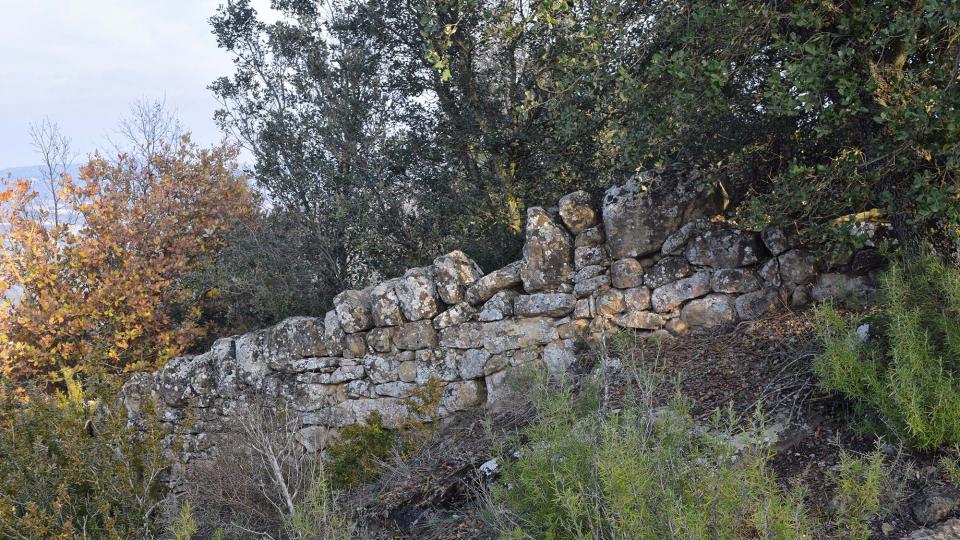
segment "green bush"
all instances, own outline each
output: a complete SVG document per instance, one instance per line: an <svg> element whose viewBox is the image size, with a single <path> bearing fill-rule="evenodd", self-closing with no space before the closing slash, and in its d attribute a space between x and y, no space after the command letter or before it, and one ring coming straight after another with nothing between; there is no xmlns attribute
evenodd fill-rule
<svg viewBox="0 0 960 540"><path fill-rule="evenodd" d="M845 316L829 305L817 309L816 318L825 349L815 362L814 368L824 388L847 396L860 408L876 414L887 427L919 448L933 448L960 443L960 383L957 372L960 367L960 271L930 256L919 256L898 261L885 274L882 281L883 300L879 312L866 317ZM870 339L865 340L857 331L864 324L869 324Z"/></svg>
<svg viewBox="0 0 960 540"><path fill-rule="evenodd" d="M841 453L837 483L836 505L833 521L837 529L843 533L843 537L853 540L867 540L870 536L870 530L867 525L869 519L881 511L883 503L893 491L890 485L892 476L884 461L883 453L877 450L864 457L855 457L845 452Z"/></svg>
<svg viewBox="0 0 960 540"><path fill-rule="evenodd" d="M603 406L595 387L576 393L568 388L552 392L538 400L539 413L536 421L523 431L517 460L504 459L503 477L494 488L493 499L501 516L499 523L505 537L566 538L624 538L647 539L670 538L809 538L811 522L802 504L802 492L782 490L766 465L770 454L759 445L737 445L733 430L708 431L697 428L679 399L666 410L653 410L640 398L614 412Z"/></svg>
<svg viewBox="0 0 960 540"><path fill-rule="evenodd" d="M379 475L380 463L386 460L396 444L396 435L383 427L381 414L374 412L366 418L366 424L355 424L343 428L339 437L326 448L331 480L335 487L346 487L373 480Z"/></svg>
<svg viewBox="0 0 960 540"><path fill-rule="evenodd" d="M161 476L168 465L161 452L159 431L152 429L140 432L129 429L125 415L88 398L78 385L68 377L67 393L53 396L0 383L0 532L0 536L7 538L104 538L112 539L153 538L159 530L159 503L165 495Z"/></svg>

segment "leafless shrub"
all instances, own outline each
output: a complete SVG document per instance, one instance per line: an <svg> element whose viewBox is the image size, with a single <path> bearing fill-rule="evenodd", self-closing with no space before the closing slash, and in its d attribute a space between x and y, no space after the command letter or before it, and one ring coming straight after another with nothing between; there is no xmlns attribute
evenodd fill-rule
<svg viewBox="0 0 960 540"><path fill-rule="evenodd" d="M188 466L186 499L192 503L203 538L222 533L224 538L318 539L323 540L350 538L358 532L338 503L338 494L331 491L320 454L311 453L301 442L299 434L303 425L297 415L289 413L284 406L271 407L251 406L245 413L238 415L230 433L223 436L212 458Z"/></svg>

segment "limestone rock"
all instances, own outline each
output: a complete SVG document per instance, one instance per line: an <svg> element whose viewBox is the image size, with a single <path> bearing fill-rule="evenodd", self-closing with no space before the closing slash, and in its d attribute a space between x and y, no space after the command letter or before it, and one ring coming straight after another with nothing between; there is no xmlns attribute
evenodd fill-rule
<svg viewBox="0 0 960 540"><path fill-rule="evenodd" d="M602 228L598 226L587 229L576 235L574 247L579 247L598 246L604 244L605 238Z"/></svg>
<svg viewBox="0 0 960 540"><path fill-rule="evenodd" d="M799 249L793 249L782 254L778 257L779 269L779 273L783 282L791 286L802 285L810 282L816 277L815 259L810 253L805 250Z"/></svg>
<svg viewBox="0 0 960 540"><path fill-rule="evenodd" d="M415 361L410 360L400 362L398 368L398 373L399 379L403 382L413 382L416 380L417 366Z"/></svg>
<svg viewBox="0 0 960 540"><path fill-rule="evenodd" d="M316 372L331 372L340 366L341 358L337 357L318 357L314 358L307 358L288 363L286 371L293 373Z"/></svg>
<svg viewBox="0 0 960 540"><path fill-rule="evenodd" d="M514 315L514 301L520 295L515 291L509 290L498 292L485 303L483 305L478 314L478 320L486 322L501 320Z"/></svg>
<svg viewBox="0 0 960 540"><path fill-rule="evenodd" d="M241 380L248 385L255 386L261 380L268 369L267 361L264 352L264 345L265 331L261 330L242 335L235 339L235 346L238 374Z"/></svg>
<svg viewBox="0 0 960 540"><path fill-rule="evenodd" d="M355 333L353 334L346 334L343 339L343 357L348 359L359 358L363 356L367 353L367 350L365 334L361 333Z"/></svg>
<svg viewBox="0 0 960 540"><path fill-rule="evenodd" d="M429 267L409 269L397 282L395 288L404 317L410 321L418 321L431 318L439 311L439 304L440 300L437 291L433 274L433 269Z"/></svg>
<svg viewBox="0 0 960 540"><path fill-rule="evenodd" d="M533 346L544 345L559 338L558 332L551 319L542 317L533 317L513 320L507 320L488 323L483 323L481 346L495 354L517 349L525 349Z"/></svg>
<svg viewBox="0 0 960 540"><path fill-rule="evenodd" d="M324 317L324 332L325 346L330 356L337 356L342 354L344 333L340 325L339 318L334 310L329 310Z"/></svg>
<svg viewBox="0 0 960 540"><path fill-rule="evenodd" d="M549 372L554 379L559 379L576 360L574 340L570 339L566 339L549 343L544 349L543 358Z"/></svg>
<svg viewBox="0 0 960 540"><path fill-rule="evenodd" d="M484 324L477 322L468 322L456 326L450 327L440 330L439 335L439 343L440 347L462 349L479 348L483 347L483 332Z"/></svg>
<svg viewBox="0 0 960 540"><path fill-rule="evenodd" d="M376 327L366 334L367 345L370 350L380 353L386 353L391 351L394 335L395 327Z"/></svg>
<svg viewBox="0 0 960 540"><path fill-rule="evenodd" d="M461 379L466 380L479 378L485 375L485 367L492 356L490 352L483 349L468 349L458 356L458 372Z"/></svg>
<svg viewBox="0 0 960 540"><path fill-rule="evenodd" d="M400 362L394 357L386 355L367 355L362 358L360 367L364 369L367 377L373 384L380 384L399 380L399 368Z"/></svg>
<svg viewBox="0 0 960 540"><path fill-rule="evenodd" d="M636 329L653 330L661 328L664 324L665 320L661 315L647 311L630 311L614 316L611 320L618 326L626 328Z"/></svg>
<svg viewBox="0 0 960 540"><path fill-rule="evenodd" d="M721 208L719 199L712 194L713 189L702 180L699 175L683 167L675 166L670 168L647 171L636 176L623 185L610 188L605 195L603 203L603 223L611 255L617 259L643 256L659 251L665 239L686 222L717 213Z"/></svg>
<svg viewBox="0 0 960 540"><path fill-rule="evenodd" d="M780 267L778 259L776 257L770 259L760 267L758 274L766 287L779 288L782 284L782 280L780 274Z"/></svg>
<svg viewBox="0 0 960 540"><path fill-rule="evenodd" d="M730 227L717 225L709 228L692 238L687 244L684 255L691 264L699 266L708 266L714 268L734 268L757 263L764 249L757 235L753 233Z"/></svg>
<svg viewBox="0 0 960 540"><path fill-rule="evenodd" d="M872 291L864 277L860 276L855 277L837 273L821 274L810 291L810 296L813 301L820 302L831 300L862 299L869 297Z"/></svg>
<svg viewBox="0 0 960 540"><path fill-rule="evenodd" d="M437 330L463 323L470 320L477 312L476 308L465 302L462 302L457 304L440 314L433 319L433 325Z"/></svg>
<svg viewBox="0 0 960 540"><path fill-rule="evenodd" d="M465 410L478 406L484 403L486 399L486 387L483 381L475 380L462 381L452 382L446 386L440 401L440 410L442 415Z"/></svg>
<svg viewBox="0 0 960 540"><path fill-rule="evenodd" d="M520 269L523 261L517 261L497 270L492 272L479 279L471 285L467 287L465 298L467 302L473 305L477 305L487 301L498 292L516 287L521 284Z"/></svg>
<svg viewBox="0 0 960 540"><path fill-rule="evenodd" d="M943 520L960 508L960 491L950 486L928 488L919 494L910 505L911 512L916 520L923 525L930 525Z"/></svg>
<svg viewBox="0 0 960 540"><path fill-rule="evenodd" d="M667 322L665 328L670 334L674 336L678 336L684 334L690 328L682 319L678 318L674 318Z"/></svg>
<svg viewBox="0 0 960 540"><path fill-rule="evenodd" d="M579 247L574 249L574 267L578 270L588 266L605 266L609 265L609 258L605 246L597 246Z"/></svg>
<svg viewBox="0 0 960 540"><path fill-rule="evenodd" d="M514 301L514 313L518 316L526 317L539 316L561 317L572 312L575 306L576 299L572 294L558 293L539 293L535 294L518 296Z"/></svg>
<svg viewBox="0 0 960 540"><path fill-rule="evenodd" d="M574 310L573 315L574 319L588 319L592 317L591 303L591 299L587 298L577 300Z"/></svg>
<svg viewBox="0 0 960 540"><path fill-rule="evenodd" d="M711 286L714 292L727 293L746 293L754 291L760 288L760 280L752 269L736 268L734 269L722 269L715 272L711 279Z"/></svg>
<svg viewBox="0 0 960 540"><path fill-rule="evenodd" d="M455 351L445 351L441 349L433 350L428 349L417 351L415 355L417 367L416 383L421 384L426 384L432 380L448 382L457 380L459 376L457 361L457 355Z"/></svg>
<svg viewBox="0 0 960 540"><path fill-rule="evenodd" d="M566 231L554 222L546 211L538 206L527 209L526 239L523 249L523 259L520 271L520 275L524 288L528 293L558 290L561 285L571 280L573 273L572 257L573 253L572 241Z"/></svg>
<svg viewBox="0 0 960 540"><path fill-rule="evenodd" d="M329 354L326 345L324 324L321 319L310 317L289 317L269 329L266 338L266 345L272 357L287 356L294 358L300 358L314 356L323 356Z"/></svg>
<svg viewBox="0 0 960 540"><path fill-rule="evenodd" d="M404 323L399 301L395 289L398 279L393 279L377 285L370 290L371 310L374 324L379 327L395 326Z"/></svg>
<svg viewBox="0 0 960 540"><path fill-rule="evenodd" d="M706 219L699 219L687 223L682 226L675 232L669 235L665 240L660 251L664 255L681 255L686 244L690 239L713 227L712 221Z"/></svg>
<svg viewBox="0 0 960 540"><path fill-rule="evenodd" d="M925 528L915 531L908 536L904 537L904 540L955 540L960 538L960 518L952 518L936 526L931 529Z"/></svg>
<svg viewBox="0 0 960 540"><path fill-rule="evenodd" d="M636 311L642 311L650 309L651 305L651 291L646 287L634 287L623 291L625 305L627 310Z"/></svg>
<svg viewBox="0 0 960 540"><path fill-rule="evenodd" d="M654 310L659 313L667 312L677 307L684 302L707 294L710 290L710 274L705 272L699 272L691 276L654 289L651 299Z"/></svg>
<svg viewBox="0 0 960 540"><path fill-rule="evenodd" d="M462 251L458 250L436 258L433 263L437 291L441 299L448 304L456 304L464 301L466 288L482 277L483 273L479 266Z"/></svg>
<svg viewBox="0 0 960 540"><path fill-rule="evenodd" d="M643 284L643 280L644 270L639 261L633 258L629 258L616 260L610 268L611 283L614 288L625 289L637 287Z"/></svg>
<svg viewBox="0 0 960 540"><path fill-rule="evenodd" d="M767 313L775 309L778 303L778 296L775 291L768 289L763 289L744 294L738 297L735 302L736 312L740 319L747 320L754 320L758 319Z"/></svg>
<svg viewBox="0 0 960 540"><path fill-rule="evenodd" d="M576 284L598 276L605 272L605 267L600 265L589 265L580 269L574 274L573 283Z"/></svg>
<svg viewBox="0 0 960 540"><path fill-rule="evenodd" d="M578 191L564 196L559 201L559 212L562 220L570 232L575 235L597 224L597 214L593 207L590 195L584 191Z"/></svg>
<svg viewBox="0 0 960 540"><path fill-rule="evenodd" d="M692 300L685 305L681 312L681 318L689 327L713 327L737 321L737 315L734 298L730 295L714 293L702 298Z"/></svg>
<svg viewBox="0 0 960 540"><path fill-rule="evenodd" d="M647 271L644 277L644 281L645 285L651 288L657 288L685 277L689 276L692 271L691 266L685 258L679 257L669 256L663 258Z"/></svg>
<svg viewBox="0 0 960 540"><path fill-rule="evenodd" d="M772 255L777 256L794 247L796 243L795 235L782 228L769 226L761 230L761 237L764 244Z"/></svg>
<svg viewBox="0 0 960 540"><path fill-rule="evenodd" d="M626 303L624 299L624 292L618 289L607 289L596 293L594 298L595 312L599 314L610 316L621 313L626 310Z"/></svg>
<svg viewBox="0 0 960 540"><path fill-rule="evenodd" d="M340 326L345 333L354 333L370 329L373 325L370 298L368 292L355 290L346 290L336 295L333 300Z"/></svg>
<svg viewBox="0 0 960 540"><path fill-rule="evenodd" d="M411 350L411 351L435 347L438 345L438 337L431 321L427 320L410 322L396 328L393 339L394 346L401 350Z"/></svg>
<svg viewBox="0 0 960 540"><path fill-rule="evenodd" d="M604 274L580 282L575 285L573 293L578 298L589 296L595 292L610 287L610 277Z"/></svg>

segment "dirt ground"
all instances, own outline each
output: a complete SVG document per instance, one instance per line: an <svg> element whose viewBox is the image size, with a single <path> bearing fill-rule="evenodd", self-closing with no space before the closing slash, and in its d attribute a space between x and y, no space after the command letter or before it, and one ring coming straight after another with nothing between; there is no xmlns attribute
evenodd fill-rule
<svg viewBox="0 0 960 540"><path fill-rule="evenodd" d="M766 421L777 428L776 453L770 464L781 483L802 482L807 488L809 507L826 512L835 492L831 473L836 470L843 451L861 454L881 447L899 472L897 502L891 504L889 512L870 523L876 539L895 539L919 528L908 509L911 502L924 487L944 483L936 466L940 456L932 453L907 453L891 442L859 431L849 403L821 392L810 369L818 347L808 313L785 313L773 318L657 342L620 334L608 348L606 355L630 355L623 362L636 362L662 375L670 384L661 384L656 398L664 403L678 390L691 401L691 414L705 420L718 409L732 408L738 419L749 423L759 407ZM457 539L496 537L483 518L484 479L477 469L493 455L493 433L514 430L532 417L532 410L519 403L508 412L468 414L457 418L423 441L423 450L414 459L396 460L376 486L367 486L349 495L350 503L364 510L371 537ZM596 360L597 351L584 346L581 371L587 371Z"/></svg>

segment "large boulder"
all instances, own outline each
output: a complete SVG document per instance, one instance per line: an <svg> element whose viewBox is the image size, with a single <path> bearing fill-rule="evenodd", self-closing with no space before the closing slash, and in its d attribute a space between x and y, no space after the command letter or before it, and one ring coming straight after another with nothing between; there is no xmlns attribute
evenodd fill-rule
<svg viewBox="0 0 960 540"><path fill-rule="evenodd" d="M433 263L436 280L437 293L444 302L451 305L462 302L465 296L466 288L484 275L479 266L462 251L458 250L436 258Z"/></svg>
<svg viewBox="0 0 960 540"><path fill-rule="evenodd" d="M527 210L526 239L523 249L523 259L520 271L520 275L524 288L528 293L559 290L561 286L571 281L573 273L573 248L571 238L563 228L554 222L545 209L538 207L532 207Z"/></svg>
<svg viewBox="0 0 960 540"><path fill-rule="evenodd" d="M432 318L439 310L439 298L433 274L433 269L429 267L409 269L397 282L395 288L404 317L410 321L417 321Z"/></svg>
<svg viewBox="0 0 960 540"><path fill-rule="evenodd" d="M658 252L666 238L686 222L715 214L721 210L723 204L714 189L695 172L681 166L672 166L668 168L648 171L639 174L623 185L610 188L605 195L603 205L603 223L611 256L615 259L646 256Z"/></svg>

